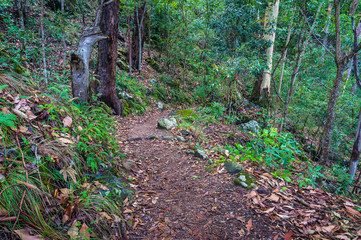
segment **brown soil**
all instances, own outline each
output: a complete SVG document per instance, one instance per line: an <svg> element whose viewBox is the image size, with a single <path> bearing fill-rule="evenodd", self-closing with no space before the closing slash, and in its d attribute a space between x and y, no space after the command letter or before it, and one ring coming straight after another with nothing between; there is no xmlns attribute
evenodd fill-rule
<svg viewBox="0 0 361 240"><path fill-rule="evenodd" d="M246 204L246 195L249 191L233 185L234 175L221 171L207 171L205 167L209 161L185 154L189 149L188 142L190 138L194 141L193 137L188 136L186 142L179 142L175 139L171 141L161 140L162 136L170 136L178 130L169 131L157 129L157 120L168 115L168 112L161 113L157 112L140 117L119 119L121 128L119 137L124 140L120 145L129 158L124 163L130 170L130 177L134 178L131 185L134 192L125 202L125 216L129 225L127 234L129 239L277 239L283 235L279 225L283 223L271 223L269 219L257 213ZM144 138L155 135L158 139L148 140ZM126 141L126 139L140 138L142 139ZM213 131L213 136L217 136Z"/></svg>

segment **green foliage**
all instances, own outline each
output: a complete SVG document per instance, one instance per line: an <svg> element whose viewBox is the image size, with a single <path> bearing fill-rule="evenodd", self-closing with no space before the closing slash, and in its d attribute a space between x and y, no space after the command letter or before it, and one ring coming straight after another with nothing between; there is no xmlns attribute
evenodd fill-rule
<svg viewBox="0 0 361 240"><path fill-rule="evenodd" d="M308 171L303 172L305 173L300 173L297 175L301 178L300 179L296 181L298 181L300 189L302 187L306 187L310 185L311 185L316 188L318 184L317 182L316 182L318 178L325 178L321 171L322 170L322 166L318 166L315 168L308 167Z"/></svg>
<svg viewBox="0 0 361 240"><path fill-rule="evenodd" d="M0 112L0 124L6 127L15 127L16 116L12 114L7 114Z"/></svg>
<svg viewBox="0 0 361 240"><path fill-rule="evenodd" d="M336 164L332 166L332 170L331 173L339 182L336 191L337 194L346 195L349 189L352 184L352 181L350 176L348 173L348 169L344 167L337 164Z"/></svg>

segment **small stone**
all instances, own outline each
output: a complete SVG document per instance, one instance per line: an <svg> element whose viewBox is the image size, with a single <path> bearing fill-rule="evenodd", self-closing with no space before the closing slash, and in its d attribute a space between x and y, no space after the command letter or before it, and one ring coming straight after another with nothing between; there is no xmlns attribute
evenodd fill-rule
<svg viewBox="0 0 361 240"><path fill-rule="evenodd" d="M268 194L268 192L265 188L261 187L260 187L256 189L257 193L262 194Z"/></svg>
<svg viewBox="0 0 361 240"><path fill-rule="evenodd" d="M208 157L206 153L203 151L199 149L197 149L194 155L194 156L202 159L206 159Z"/></svg>
<svg viewBox="0 0 361 240"><path fill-rule="evenodd" d="M185 141L184 137L180 136L176 136L176 139L181 142L184 142Z"/></svg>
<svg viewBox="0 0 361 240"><path fill-rule="evenodd" d="M153 136L149 136L144 139L149 140L154 140L158 138L154 136Z"/></svg>
<svg viewBox="0 0 361 240"><path fill-rule="evenodd" d="M250 132L257 134L258 133L260 129L260 125L257 121L253 120L247 123L241 124L240 126L243 131Z"/></svg>
<svg viewBox="0 0 361 240"><path fill-rule="evenodd" d="M163 111L164 109L164 104L162 102L158 102L154 104L159 108L157 109L159 109Z"/></svg>
<svg viewBox="0 0 361 240"><path fill-rule="evenodd" d="M133 97L129 94L123 91L120 91L122 92L118 92L120 93L118 94L121 99L133 99Z"/></svg>
<svg viewBox="0 0 361 240"><path fill-rule="evenodd" d="M231 161L229 161L225 163L224 166L227 171L232 174L235 174L245 170L243 166L237 162Z"/></svg>
<svg viewBox="0 0 361 240"><path fill-rule="evenodd" d="M182 130L181 133L183 136L189 136L190 134L188 131L184 130Z"/></svg>
<svg viewBox="0 0 361 240"><path fill-rule="evenodd" d="M191 150L186 151L186 154L189 155L194 155L195 153L195 151Z"/></svg>
<svg viewBox="0 0 361 240"><path fill-rule="evenodd" d="M249 188L249 187L245 182L241 182L240 185L245 188Z"/></svg>
<svg viewBox="0 0 361 240"><path fill-rule="evenodd" d="M160 139L167 141L172 141L173 139L173 137L167 136L162 136L162 138Z"/></svg>
<svg viewBox="0 0 361 240"><path fill-rule="evenodd" d="M241 171L238 175L236 179L234 180L234 184L237 186L241 186L250 190L251 189L256 186L256 183L257 179L252 175L246 171Z"/></svg>
<svg viewBox="0 0 361 240"><path fill-rule="evenodd" d="M131 138L126 141L140 141L143 139L140 137L136 137L138 138Z"/></svg>
<svg viewBox="0 0 361 240"><path fill-rule="evenodd" d="M153 79L151 79L149 80L150 84L155 85L158 83L157 80Z"/></svg>

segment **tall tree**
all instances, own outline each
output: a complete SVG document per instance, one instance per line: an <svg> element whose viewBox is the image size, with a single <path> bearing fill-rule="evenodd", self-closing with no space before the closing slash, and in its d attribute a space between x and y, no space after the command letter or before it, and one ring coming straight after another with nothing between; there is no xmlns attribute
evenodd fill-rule
<svg viewBox="0 0 361 240"><path fill-rule="evenodd" d="M108 36L108 38L99 42L98 55L98 73L100 86L98 88L98 93L101 93L100 99L104 102L110 107L114 109L115 113L118 115L122 115L122 105L117 96L116 91L116 66L118 42L118 34L119 14L118 16L119 8L119 1L115 0L106 6L104 8L100 23L100 28L103 33Z"/></svg>
<svg viewBox="0 0 361 240"><path fill-rule="evenodd" d="M333 88L330 95L328 104L326 124L324 126L323 133L323 137L320 148L320 153L322 153L321 162L328 163L331 142L331 138L332 134L335 115L335 108L343 76L343 73L350 59L361 50L361 43L357 44L350 52L346 54L342 52L341 44L341 34L340 15L340 11L341 7L340 4L340 0L334 0L334 7L335 11L334 15L335 19L335 32L336 36L335 47L336 48L335 61L337 70L335 79L333 83Z"/></svg>
<svg viewBox="0 0 361 240"><path fill-rule="evenodd" d="M147 8L147 0L143 0L138 3L138 6L136 6L134 16L134 20L135 26L133 30L132 45L132 66L137 68L140 72L141 70L142 53L144 44L145 36L145 20Z"/></svg>
<svg viewBox="0 0 361 240"><path fill-rule="evenodd" d="M40 18L41 28L42 44L42 55L43 65L44 79L45 87L46 89L48 84L47 69L46 60L45 45L45 41L44 24L44 0L41 0L41 14Z"/></svg>
<svg viewBox="0 0 361 240"><path fill-rule="evenodd" d="M277 22L279 10L279 5L280 1L276 0L275 2L271 1L268 4L265 15L264 20L264 26L266 33L263 38L271 44L266 51L266 69L263 70L262 79L258 79L259 82L256 82L252 94L252 100L258 102L261 98L265 97L269 100L271 81L271 77L273 57L274 44L276 33Z"/></svg>

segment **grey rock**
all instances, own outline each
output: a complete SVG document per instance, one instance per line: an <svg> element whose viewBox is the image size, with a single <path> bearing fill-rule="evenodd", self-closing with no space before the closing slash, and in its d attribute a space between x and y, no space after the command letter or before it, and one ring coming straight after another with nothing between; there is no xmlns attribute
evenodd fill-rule
<svg viewBox="0 0 361 240"><path fill-rule="evenodd" d="M158 127L162 129L166 129L168 130L176 128L178 126L177 123L176 119L173 117L169 118L163 118L159 120L158 121Z"/></svg>
<svg viewBox="0 0 361 240"><path fill-rule="evenodd" d="M257 179L255 177L246 171L242 171L240 172L239 172L237 177L238 178L234 179L234 184L237 186L241 186L245 188L250 190L251 189L256 186L257 182L256 183Z"/></svg>
<svg viewBox="0 0 361 240"><path fill-rule="evenodd" d="M158 138L155 136L149 136L144 139L149 140L154 140Z"/></svg>
<svg viewBox="0 0 361 240"><path fill-rule="evenodd" d="M237 162L231 161L229 161L225 163L224 166L227 171L232 174L235 174L245 170L243 166Z"/></svg>
<svg viewBox="0 0 361 240"><path fill-rule="evenodd" d="M182 129L181 134L185 136L189 136L190 134L188 131L184 130L183 131Z"/></svg>
<svg viewBox="0 0 361 240"><path fill-rule="evenodd" d="M159 82L158 81L154 79L151 79L149 80L150 84L155 85Z"/></svg>
<svg viewBox="0 0 361 240"><path fill-rule="evenodd" d="M176 136L176 139L181 142L184 142L185 141L184 137L180 136Z"/></svg>
<svg viewBox="0 0 361 240"><path fill-rule="evenodd" d="M167 141L172 141L173 139L173 137L167 136L162 136L162 138L160 139Z"/></svg>
<svg viewBox="0 0 361 240"><path fill-rule="evenodd" d="M118 93L119 98L124 99L134 99L132 98L134 97L129 94L123 91L122 91Z"/></svg>
<svg viewBox="0 0 361 240"><path fill-rule="evenodd" d="M185 153L188 155L194 155L195 153L195 151L191 150L189 150Z"/></svg>
<svg viewBox="0 0 361 240"><path fill-rule="evenodd" d="M161 110L164 110L164 104L162 102L158 102L154 104Z"/></svg>
<svg viewBox="0 0 361 240"><path fill-rule="evenodd" d="M194 156L202 159L207 159L208 156L207 155L205 152L199 149L198 148L195 152Z"/></svg>
<svg viewBox="0 0 361 240"><path fill-rule="evenodd" d="M138 138L131 138L126 141L140 141L143 139L140 137L136 137Z"/></svg>
<svg viewBox="0 0 361 240"><path fill-rule="evenodd" d="M255 134L259 132L260 128L260 125L257 121L253 120L252 121L240 125L241 129L242 130L247 132L251 131L249 132L255 133Z"/></svg>

